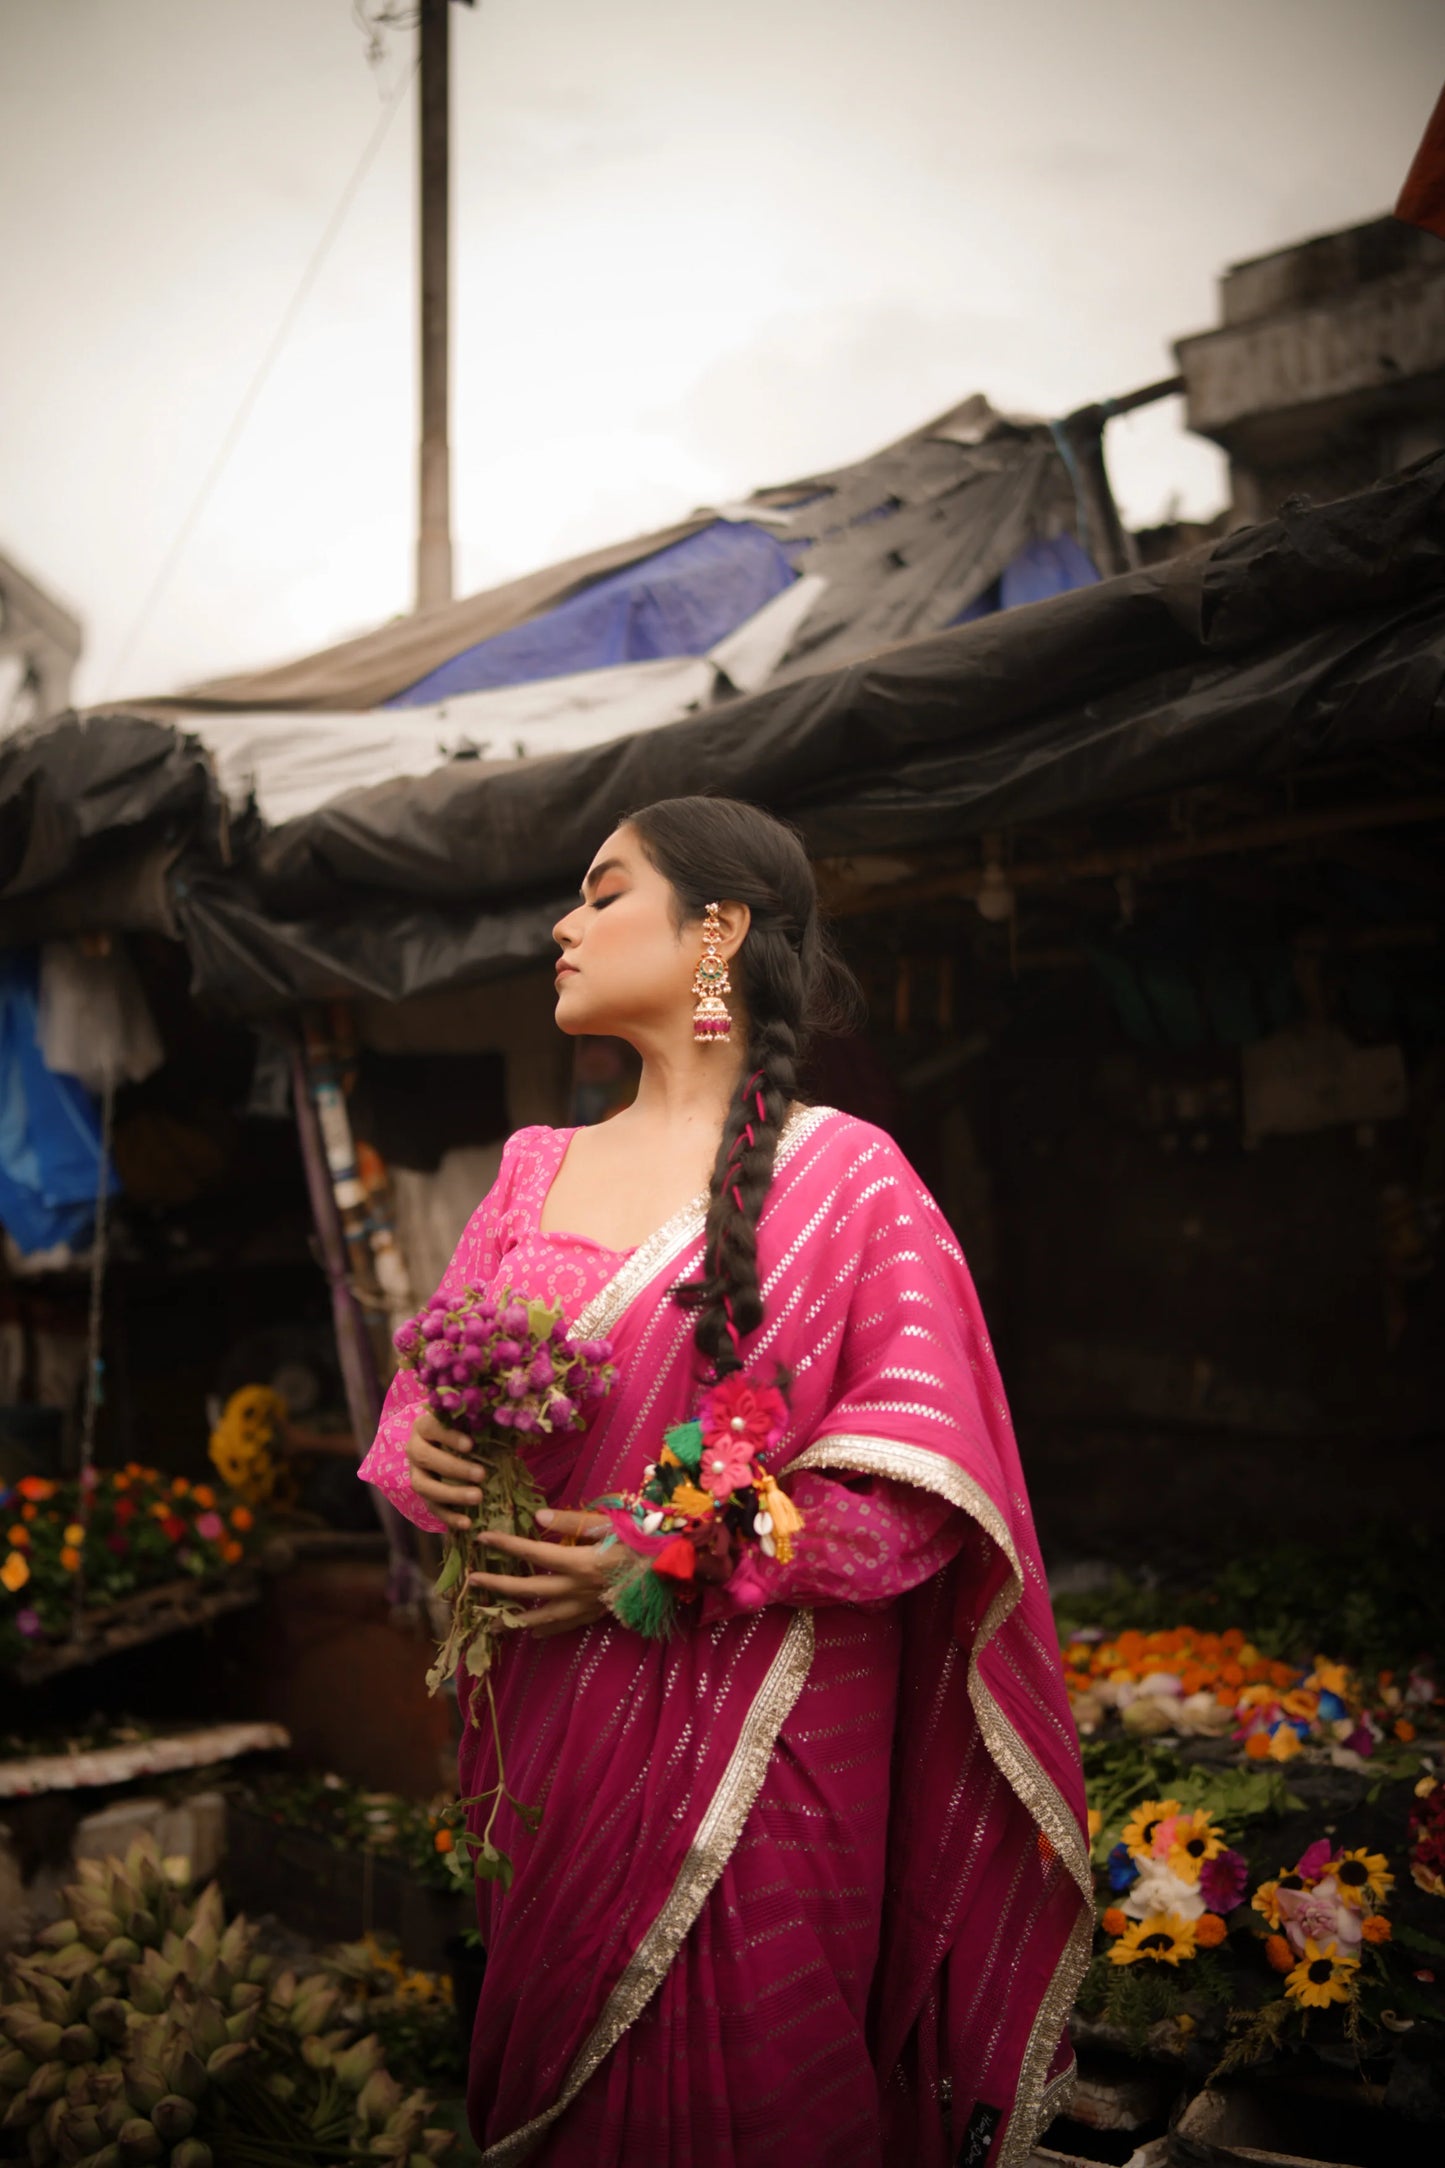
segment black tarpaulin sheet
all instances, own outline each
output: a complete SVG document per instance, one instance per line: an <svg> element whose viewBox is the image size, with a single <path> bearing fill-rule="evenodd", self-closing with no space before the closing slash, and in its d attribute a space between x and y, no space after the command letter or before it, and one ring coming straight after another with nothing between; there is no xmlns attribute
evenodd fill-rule
<svg viewBox="0 0 1445 2168"><path fill-rule="evenodd" d="M1165 788L1342 757L1441 733L1445 706L1445 454L1353 498L1294 509L1183 559L948 631L613 744L502 768L459 760L426 776L347 795L286 826L251 837L224 868L201 812L173 897L200 990L253 1013L335 993L398 998L503 976L551 953L550 930L602 836L631 805L710 788L748 797L796 820L817 854L941 845L995 826L1087 813ZM132 822L142 813L147 754L158 808L199 788L184 740L132 736L158 726L130 724L112 790ZM106 798L74 771L74 747L67 768L83 808L75 845L82 849ZM17 837L0 754L0 841ZM44 859L57 879L65 851L56 843ZM42 735L28 757L44 767Z"/></svg>

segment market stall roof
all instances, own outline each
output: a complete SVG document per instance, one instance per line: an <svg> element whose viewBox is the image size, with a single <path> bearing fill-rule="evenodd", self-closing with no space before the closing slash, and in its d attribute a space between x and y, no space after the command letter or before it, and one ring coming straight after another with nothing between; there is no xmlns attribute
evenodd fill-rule
<svg viewBox="0 0 1445 2168"><path fill-rule="evenodd" d="M1230 775L1297 773L1373 751L1438 751L1445 685L1445 454L1329 506L1298 505L1182 559L957 626L678 720L574 751L513 759L455 759L431 772L349 792L273 828L255 822L227 838L213 766L198 740L148 717L70 719L0 748L0 939L37 924L95 866L113 865L118 833L151 847L167 820L189 824L165 893L202 991L253 1013L341 993L395 999L506 974L551 954L550 928L597 842L628 807L677 792L714 788L749 797L792 818L820 857L945 846L987 830L1047 821Z"/></svg>

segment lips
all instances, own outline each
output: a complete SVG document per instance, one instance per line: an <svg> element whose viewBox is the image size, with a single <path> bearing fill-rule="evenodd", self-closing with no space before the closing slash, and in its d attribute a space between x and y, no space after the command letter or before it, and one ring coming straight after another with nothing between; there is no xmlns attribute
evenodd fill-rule
<svg viewBox="0 0 1445 2168"><path fill-rule="evenodd" d="M576 975L577 967L564 963L559 963L556 967L554 977L559 980L565 975Z"/></svg>

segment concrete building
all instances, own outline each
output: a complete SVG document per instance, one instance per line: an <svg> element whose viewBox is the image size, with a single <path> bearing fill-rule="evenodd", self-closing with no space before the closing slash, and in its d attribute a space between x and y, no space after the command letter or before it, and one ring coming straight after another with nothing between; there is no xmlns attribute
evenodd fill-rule
<svg viewBox="0 0 1445 2168"><path fill-rule="evenodd" d="M1284 498L1300 492L1322 501L1351 492L1445 445L1445 241L1387 216L1232 266L1221 280L1221 326L1176 342L1190 428L1222 445L1230 456L1236 521L1269 518Z"/></svg>
<svg viewBox="0 0 1445 2168"><path fill-rule="evenodd" d="M53 716L69 706L72 674L82 646L82 628L78 620L0 552L0 736L29 721Z"/></svg>

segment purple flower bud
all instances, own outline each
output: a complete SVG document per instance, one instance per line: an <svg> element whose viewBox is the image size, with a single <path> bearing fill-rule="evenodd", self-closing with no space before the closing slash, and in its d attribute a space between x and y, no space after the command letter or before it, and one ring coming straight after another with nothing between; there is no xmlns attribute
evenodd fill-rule
<svg viewBox="0 0 1445 2168"><path fill-rule="evenodd" d="M462 1402L468 1416L474 1419L482 1415L485 1405L485 1397L481 1390L474 1386L462 1392Z"/></svg>
<svg viewBox="0 0 1445 2168"><path fill-rule="evenodd" d="M507 1403L499 1403L492 1412L491 1419L499 1427L508 1427L514 1424L515 1412Z"/></svg>
<svg viewBox="0 0 1445 2168"><path fill-rule="evenodd" d="M512 1302L502 1312L500 1321L505 1331L511 1336L519 1336L527 1332L529 1323L527 1310L521 1303Z"/></svg>
<svg viewBox="0 0 1445 2168"><path fill-rule="evenodd" d="M506 1366L520 1361L524 1351L521 1345L513 1339L502 1339L495 1342L492 1351L493 1360L499 1366Z"/></svg>
<svg viewBox="0 0 1445 2168"><path fill-rule="evenodd" d="M568 1347L568 1328L565 1318L559 1317L553 1325L549 1336L552 1341L556 1342L564 1348Z"/></svg>
<svg viewBox="0 0 1445 2168"><path fill-rule="evenodd" d="M547 1414L554 1423L565 1426L570 1425L575 1419L577 1411L574 1403L565 1393L552 1393L547 1402Z"/></svg>
<svg viewBox="0 0 1445 2168"><path fill-rule="evenodd" d="M523 1399L527 1389L525 1373L518 1367L508 1370L504 1379L506 1394L513 1400Z"/></svg>
<svg viewBox="0 0 1445 2168"><path fill-rule="evenodd" d="M512 1411L513 1428L521 1432L532 1432L538 1428L536 1414L528 1407L519 1407Z"/></svg>
<svg viewBox="0 0 1445 2168"><path fill-rule="evenodd" d="M487 1328L474 1318L467 1321L463 1329L462 1338L468 1348L478 1349L485 1345L488 1335Z"/></svg>
<svg viewBox="0 0 1445 2168"><path fill-rule="evenodd" d="M538 1352L527 1372L529 1384L536 1389L542 1389L552 1384L555 1377L555 1369L552 1361L545 1349Z"/></svg>
<svg viewBox="0 0 1445 2168"><path fill-rule="evenodd" d="M413 1354L418 1344L419 1338L418 1331L414 1323L408 1323L397 1330L393 1337L393 1344L399 1355L407 1357Z"/></svg>
<svg viewBox="0 0 1445 2168"><path fill-rule="evenodd" d="M453 1363L446 1373L454 1385L470 1385L472 1381L472 1367L470 1363Z"/></svg>
<svg viewBox="0 0 1445 2168"><path fill-rule="evenodd" d="M445 1386L437 1390L434 1396L435 1400L439 1407L446 1409L452 1409L459 1405L461 1400L461 1394Z"/></svg>
<svg viewBox="0 0 1445 2168"><path fill-rule="evenodd" d="M439 1292L430 1297L426 1307L429 1312L438 1313L445 1313L449 1307L449 1298L445 1293Z"/></svg>
<svg viewBox="0 0 1445 2168"><path fill-rule="evenodd" d="M440 1315L430 1314L422 1321L421 1331L424 1338L430 1342L441 1338L445 1332L445 1320Z"/></svg>

